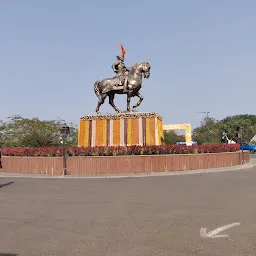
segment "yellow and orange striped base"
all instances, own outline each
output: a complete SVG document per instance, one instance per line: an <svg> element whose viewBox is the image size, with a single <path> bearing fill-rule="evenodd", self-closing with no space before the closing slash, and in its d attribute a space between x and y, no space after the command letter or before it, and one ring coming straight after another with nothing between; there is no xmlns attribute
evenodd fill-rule
<svg viewBox="0 0 256 256"><path fill-rule="evenodd" d="M162 118L158 114L154 113L122 113L120 114L99 115L87 116L81 117L80 120L78 138L78 146L90 147L99 146L120 146L143 145L161 145L163 138L163 131Z"/></svg>

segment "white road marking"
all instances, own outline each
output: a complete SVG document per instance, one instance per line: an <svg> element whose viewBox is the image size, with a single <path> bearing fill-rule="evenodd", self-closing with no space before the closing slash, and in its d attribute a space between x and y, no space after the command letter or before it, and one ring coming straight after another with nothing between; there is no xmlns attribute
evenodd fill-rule
<svg viewBox="0 0 256 256"><path fill-rule="evenodd" d="M232 228L232 227L240 225L242 223L237 223L239 222L235 223L234 223L223 226L211 231L207 233L206 230L208 229L204 228L201 228L200 231L200 236L203 238L220 238L229 237L229 236L225 234L221 235L219 235L217 234L225 230Z"/></svg>

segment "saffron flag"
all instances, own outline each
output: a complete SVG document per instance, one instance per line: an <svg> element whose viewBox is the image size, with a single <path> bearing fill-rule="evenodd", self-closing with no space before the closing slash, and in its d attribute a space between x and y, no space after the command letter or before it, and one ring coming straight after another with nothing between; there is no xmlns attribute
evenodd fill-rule
<svg viewBox="0 0 256 256"><path fill-rule="evenodd" d="M122 54L123 59L124 57L126 52L123 46L122 45L121 43L120 46Z"/></svg>

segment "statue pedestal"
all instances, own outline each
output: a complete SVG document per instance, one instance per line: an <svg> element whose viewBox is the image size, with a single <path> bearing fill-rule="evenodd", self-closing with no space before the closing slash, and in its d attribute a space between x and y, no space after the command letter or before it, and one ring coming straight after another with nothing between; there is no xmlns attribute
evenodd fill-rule
<svg viewBox="0 0 256 256"><path fill-rule="evenodd" d="M79 130L78 135L78 146L90 147L99 146L120 146L143 145L161 145L164 136L163 131L162 118L156 113L139 112L131 113L108 114L100 115L91 115L85 116L80 118Z"/></svg>

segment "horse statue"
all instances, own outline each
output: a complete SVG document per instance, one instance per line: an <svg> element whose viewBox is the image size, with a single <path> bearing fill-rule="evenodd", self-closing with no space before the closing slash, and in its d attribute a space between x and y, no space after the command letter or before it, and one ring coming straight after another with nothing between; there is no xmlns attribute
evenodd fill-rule
<svg viewBox="0 0 256 256"><path fill-rule="evenodd" d="M98 103L96 109L96 114L100 114L99 108L104 102L108 95L109 100L109 104L114 108L116 112L120 113L121 111L115 106L114 101L115 94L127 94L127 111L132 112L130 108L130 101L131 97L137 96L140 100L133 106L133 110L140 105L143 100L142 96L139 92L142 86L142 74L144 74L144 78L150 78L150 71L151 67L149 62L139 62L128 69L130 70L125 73L125 78L127 78L126 87L125 89L123 82L120 86L117 76L110 78L106 78L100 81L100 80L96 81L94 85L94 91L98 98Z"/></svg>

